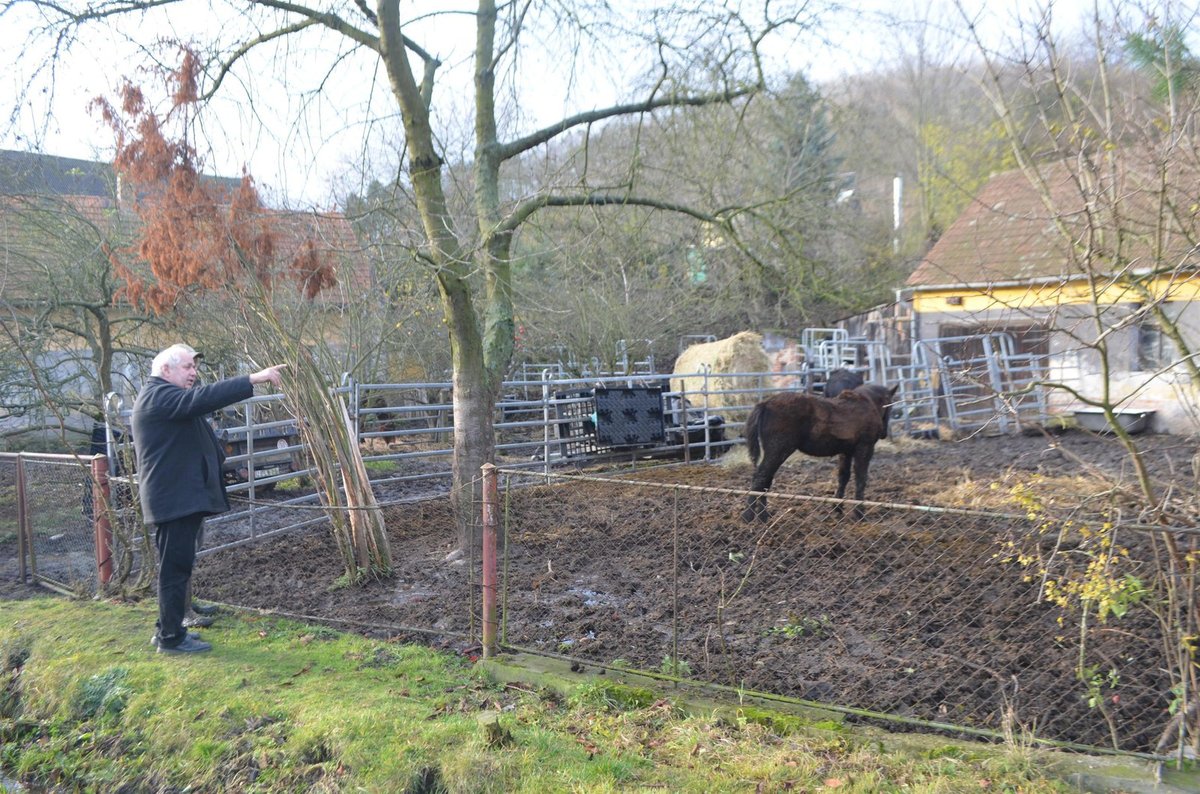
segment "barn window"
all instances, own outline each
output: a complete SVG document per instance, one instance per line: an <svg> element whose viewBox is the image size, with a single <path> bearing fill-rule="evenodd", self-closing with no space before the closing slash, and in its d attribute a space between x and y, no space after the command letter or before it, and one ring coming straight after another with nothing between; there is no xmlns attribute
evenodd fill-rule
<svg viewBox="0 0 1200 794"><path fill-rule="evenodd" d="M1179 359L1178 352L1173 342L1162 330L1156 321L1145 321L1138 326L1138 369L1144 371L1156 371L1170 366Z"/></svg>

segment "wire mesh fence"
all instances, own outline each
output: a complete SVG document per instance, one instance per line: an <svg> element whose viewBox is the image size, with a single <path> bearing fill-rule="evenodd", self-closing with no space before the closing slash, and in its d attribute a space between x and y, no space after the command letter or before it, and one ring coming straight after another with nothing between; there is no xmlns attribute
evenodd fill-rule
<svg viewBox="0 0 1200 794"><path fill-rule="evenodd" d="M479 588L480 562L477 548L470 544L459 554L453 513L449 499L381 501L377 507L387 528L393 569L389 575L375 579L368 578L351 587L346 584L342 553L327 520L312 523L305 529L259 543L230 544L205 551L193 579L197 597L357 631L374 636L413 641L463 651L477 645L480 626ZM292 511L314 518L316 514L325 515L324 507L291 507Z"/></svg>
<svg viewBox="0 0 1200 794"><path fill-rule="evenodd" d="M748 492L670 483L674 466L609 477L504 471L497 509L504 532L500 566L501 644L811 701L845 712L849 720L895 721L998 737L1020 730L1045 741L1139 753L1157 753L1172 723L1169 640L1151 609L1133 608L1121 617L1082 623L1078 613L1055 604L1052 579L1034 575L1021 558L1052 553L1087 557L1080 524L1069 533L1047 531L1047 522L1014 515L863 502L862 516L838 500L770 494L771 521L746 524L741 517ZM205 553L240 545L236 577L254 584L223 593L236 580L197 571L199 596L348 625L397 637L455 637L458 645L475 643L481 632L481 564L471 543L465 558L447 563L446 553L457 546L449 499L379 502L393 546L394 576L354 590L352 599L330 587L342 574L325 510L315 503L276 506L278 529L213 522ZM0 455L0 499L13 500L25 479L29 568L37 580L71 592L94 593L97 583L96 507L86 458ZM136 576L153 550L136 513L136 496L117 482L111 496L113 570ZM1120 529L1119 575L1151 582L1165 532L1131 525ZM313 528L288 544L286 558L271 544L245 543L304 524ZM17 557L17 528L4 526L0 546L6 566Z"/></svg>
<svg viewBox="0 0 1200 794"><path fill-rule="evenodd" d="M328 512L321 506L317 494L309 493L294 497L288 497L280 494L250 495L243 493L229 493L231 511L205 519L201 553L263 539L285 532L328 524Z"/></svg>
<svg viewBox="0 0 1200 794"><path fill-rule="evenodd" d="M575 475L556 477L539 486L509 470L501 473L503 527L501 644L511 647L564 654L594 663L629 667L820 703L846 712L849 719L908 722L998 737L1016 730L1053 743L1153 753L1169 722L1170 689L1161 627L1149 610L1132 610L1122 618L1079 625L1079 616L1050 602L1045 581L1031 575L1016 549L1069 550L1070 541L1021 516L865 502L861 520L836 500L771 494L772 521L746 525L740 518L747 492ZM1153 535L1132 530L1124 533L1123 572L1147 578L1155 551Z"/></svg>
<svg viewBox="0 0 1200 794"><path fill-rule="evenodd" d="M12 525L4 529L4 559L10 560L10 551L24 555L24 564L17 558L16 567L23 569L31 579L71 593L90 594L96 590L99 572L97 553L93 476L90 456L24 454L0 456L5 503L13 503L15 509L4 511Z"/></svg>
<svg viewBox="0 0 1200 794"><path fill-rule="evenodd" d="M17 455L0 455L0 578L9 581L24 581L28 573L28 563L22 531L23 523L18 503L20 498L18 460Z"/></svg>

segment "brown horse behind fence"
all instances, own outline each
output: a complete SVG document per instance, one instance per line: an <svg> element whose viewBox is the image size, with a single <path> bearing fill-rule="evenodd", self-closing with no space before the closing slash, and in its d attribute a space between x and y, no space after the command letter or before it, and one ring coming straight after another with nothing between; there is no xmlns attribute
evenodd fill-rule
<svg viewBox="0 0 1200 794"><path fill-rule="evenodd" d="M866 383L831 399L798 393L779 394L757 404L747 419L744 432L751 462L756 464L750 490L761 492L750 497L742 518L747 521L768 519L765 496L779 467L796 450L815 457L840 456L836 497L843 499L853 464L856 481L855 499L864 499L869 465L876 443L888 435L889 407L897 389ZM861 516L861 508L856 508L856 515Z"/></svg>

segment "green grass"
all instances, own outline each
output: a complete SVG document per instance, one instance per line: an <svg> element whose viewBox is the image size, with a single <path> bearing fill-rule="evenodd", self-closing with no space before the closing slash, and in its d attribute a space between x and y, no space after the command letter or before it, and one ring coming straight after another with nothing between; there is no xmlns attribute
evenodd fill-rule
<svg viewBox="0 0 1200 794"><path fill-rule="evenodd" d="M370 460L364 462L365 468L371 473L376 475L393 473L398 470L399 466L395 461L387 460Z"/></svg>
<svg viewBox="0 0 1200 794"><path fill-rule="evenodd" d="M85 791L188 789L192 791L546 792L826 790L842 792L1051 792L1072 790L1041 775L1035 754L1026 749L994 747L968 752L886 752L875 742L853 741L846 730L796 730L795 721L746 711L739 718L689 715L668 700L648 694L639 697L589 677L569 696L517 684L501 685L461 656L362 638L261 615L225 613L205 635L215 646L211 653L188 657L157 655L150 646L153 606L45 598L3 603L0 631L0 759L5 775L40 786Z"/></svg>

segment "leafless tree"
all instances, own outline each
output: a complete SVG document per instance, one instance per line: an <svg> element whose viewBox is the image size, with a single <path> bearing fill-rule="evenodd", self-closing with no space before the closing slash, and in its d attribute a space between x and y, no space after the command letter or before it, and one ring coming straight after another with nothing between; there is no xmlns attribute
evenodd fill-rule
<svg viewBox="0 0 1200 794"><path fill-rule="evenodd" d="M1128 453L1136 479L1132 489L1116 482L1114 491L1146 521L1165 528L1152 536L1160 545L1152 607L1164 626L1166 668L1170 669L1180 716L1159 748L1199 743L1192 700L1200 685L1194 639L1200 626L1200 597L1194 571L1197 546L1193 535L1171 532L1171 525L1194 526L1198 508L1192 495L1164 487L1150 476L1135 438L1128 433L1118 417L1126 402L1149 389L1170 388L1174 400L1197 405L1197 321L1193 288L1200 249L1200 207L1195 200L1195 185L1200 174L1200 88L1195 79L1197 60L1188 50L1184 35L1197 22L1195 4L1162 3L1093 7L1089 47L1071 49L1057 26L1052 2L1028 19L1014 49L997 50L982 40L972 26L978 51L987 66L983 86L1001 123L1015 159L1044 208L1043 217L1062 255L1063 275L1055 328L1071 338L1077 369L1046 384L1100 410ZM1161 342L1156 361L1130 364L1130 351L1142 349L1147 338ZM1112 593L1092 592L1080 604L1083 619Z"/></svg>
<svg viewBox="0 0 1200 794"><path fill-rule="evenodd" d="M583 172L577 178L531 194L509 192L501 177L504 165L568 133L593 129L612 119L744 101L767 87L762 44L772 36L813 24L812 10L805 4L764 3L758 8L696 2L641 5L626 16L604 3L501 3L485 0L468 9L439 6L430 15L449 21L462 14L472 22L472 75L471 211L468 226L455 215L446 144L452 137L441 124L435 99L441 66L436 34L422 29L423 16L405 17L408 7L396 0L315 6L275 0L255 0L231 5L246 26L230 26L211 44L213 57L204 94L214 97L233 81L255 82L248 66L260 49L270 49L272 70L298 70L319 52L329 69L318 91L334 91L339 81L374 73L387 80L393 107L367 111L374 124L397 112L404 131L403 177L420 216L423 240L420 256L438 285L450 342L453 373L455 429L454 493L463 547L473 539L472 516L478 468L493 455L492 406L513 351L512 245L515 237L531 217L552 207L636 205L680 212L722 227L734 223L730 208L684 206L669 197L643 194L637 178L638 152L629 152L629 177L619 184L593 185ZM552 46L560 54L567 44L601 54L607 60L585 68L635 75L633 98L591 107L588 101L575 101L580 109L550 123L519 129L505 124L520 105L517 83L508 82ZM8 0L0 11L32 4L58 42L84 38L89 25L116 25L126 15L159 8L188 14L189 0L131 4L122 0L61 4L44 0ZM578 78L597 76L579 69Z"/></svg>
<svg viewBox="0 0 1200 794"><path fill-rule="evenodd" d="M139 311L119 299L120 281L113 271L110 253L129 238L129 226L113 200L93 196L15 195L0 199L5 263L0 286L0 333L6 360L13 374L0 398L6 415L22 417L49 410L51 423L64 433L73 413L94 420L102 420L104 395L127 385L125 380L147 352L143 345L165 323L148 312ZM61 444L71 445L64 435ZM24 421L17 428L29 429Z"/></svg>

